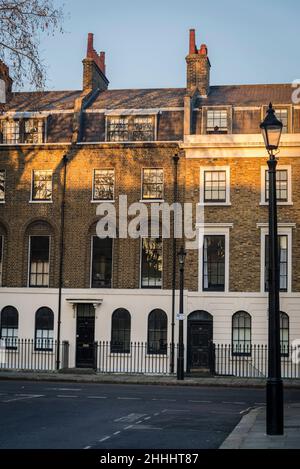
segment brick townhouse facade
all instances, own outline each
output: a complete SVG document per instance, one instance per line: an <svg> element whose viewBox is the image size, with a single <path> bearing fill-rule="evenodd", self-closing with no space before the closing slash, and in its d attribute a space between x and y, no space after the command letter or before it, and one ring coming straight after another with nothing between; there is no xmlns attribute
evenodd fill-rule
<svg viewBox="0 0 300 469"><path fill-rule="evenodd" d="M185 357L187 370L208 368L209 343L230 344L235 348L267 343L267 270L268 188L267 157L259 127L270 100L284 125L278 169L278 189L280 249L281 317L281 337L283 349L300 336L300 241L297 227L300 222L300 193L297 182L300 177L300 105L293 104L291 84L272 85L210 86L210 64L207 46L196 47L195 31L191 29L187 68L187 87L176 89L144 89L110 90L106 73L105 54L95 52L92 33L88 38L87 54L83 62L83 87L77 91L14 92L6 64L0 63L0 77L6 89L6 102L1 104L0 185L1 335L13 350L16 339L34 339L36 350L51 349L52 339L69 342L69 366L88 367L93 363L92 344L96 341L110 341L110 353L128 354L129 342L147 342L146 356L169 354L167 344L178 339L178 288L176 253L185 240L174 239L172 227L170 240L157 237L102 239L96 236L97 208L102 201L121 213L119 196L126 195L128 205L142 201L150 209L153 204L187 202L205 209L198 248L187 251L184 300L185 314Z"/></svg>

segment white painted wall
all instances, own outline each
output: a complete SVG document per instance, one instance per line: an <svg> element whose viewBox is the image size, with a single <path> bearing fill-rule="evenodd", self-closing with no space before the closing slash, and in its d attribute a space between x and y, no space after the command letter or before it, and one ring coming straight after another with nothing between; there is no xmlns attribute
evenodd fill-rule
<svg viewBox="0 0 300 469"><path fill-rule="evenodd" d="M101 305L96 309L95 341L110 341L111 335L111 317L114 310L120 307L128 309L131 314L131 342L147 342L147 322L148 314L155 308L163 309L168 314L168 342L171 343L172 301L172 291L146 290L75 290L65 289L62 295L62 313L61 340L67 340L70 344L70 365L74 367L75 361L76 329L76 312L72 305L66 300L103 300ZM231 344L231 318L234 313L241 310L247 311L252 317L252 344L267 344L267 316L268 298L266 293L235 293L219 294L185 292L185 307L186 319L189 313L198 310L205 310L214 317L214 343ZM34 339L35 313L42 306L50 307L55 315L55 324L54 337L56 337L57 331L58 290L52 289L35 289L25 288L21 289L7 288L0 288L0 311L4 307L10 305L16 307L19 312L19 338ZM290 318L290 342L300 338L300 294L292 294L282 293L281 298L281 310L287 313ZM175 336L175 342L177 342L178 334L178 323L176 319ZM187 322L185 319L184 326L184 335L186 344ZM176 313L178 309L178 294L177 292Z"/></svg>

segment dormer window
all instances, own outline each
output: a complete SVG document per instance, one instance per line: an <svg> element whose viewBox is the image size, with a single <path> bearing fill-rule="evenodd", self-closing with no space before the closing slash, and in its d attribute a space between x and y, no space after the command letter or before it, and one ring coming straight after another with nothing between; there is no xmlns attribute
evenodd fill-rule
<svg viewBox="0 0 300 469"><path fill-rule="evenodd" d="M129 116L107 116L107 141L113 142L136 141L151 141L155 140L155 116L127 115Z"/></svg>
<svg viewBox="0 0 300 469"><path fill-rule="evenodd" d="M2 140L3 144L20 144L24 143L29 144L39 144L44 142L44 119L34 118L25 119L6 119L2 121Z"/></svg>
<svg viewBox="0 0 300 469"><path fill-rule="evenodd" d="M282 133L288 133L289 131L289 122L288 115L289 113L287 108L282 108L280 109L275 109L275 111L277 119L281 121L283 125Z"/></svg>
<svg viewBox="0 0 300 469"><path fill-rule="evenodd" d="M44 140L43 135L44 124L43 120L39 119L27 119L25 120L24 121L24 143L30 143L34 144L43 143Z"/></svg>
<svg viewBox="0 0 300 469"><path fill-rule="evenodd" d="M2 129L3 143L6 144L16 144L20 143L20 125L19 120L4 120L2 123Z"/></svg>
<svg viewBox="0 0 300 469"><path fill-rule="evenodd" d="M227 110L213 109L215 110L207 110L207 125L206 130L207 134L227 134L228 132L228 117Z"/></svg>

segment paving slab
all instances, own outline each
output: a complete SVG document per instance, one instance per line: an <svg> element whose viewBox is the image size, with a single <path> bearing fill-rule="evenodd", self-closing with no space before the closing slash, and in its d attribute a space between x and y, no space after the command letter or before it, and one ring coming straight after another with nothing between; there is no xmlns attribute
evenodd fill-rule
<svg viewBox="0 0 300 469"><path fill-rule="evenodd" d="M233 431L221 445L220 449L300 449L300 404L291 404L285 406L284 415L285 422L284 431L284 435L280 436L272 436L266 435L266 409L263 407L258 407L251 410L248 414L243 417L241 421Z"/></svg>

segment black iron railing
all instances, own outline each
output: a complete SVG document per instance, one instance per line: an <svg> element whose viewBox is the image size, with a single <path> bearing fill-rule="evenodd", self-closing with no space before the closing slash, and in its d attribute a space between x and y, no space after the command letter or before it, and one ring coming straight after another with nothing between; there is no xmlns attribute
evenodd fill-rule
<svg viewBox="0 0 300 469"><path fill-rule="evenodd" d="M48 338L46 343L42 343L40 340L28 339L10 339L0 339L0 369L5 370L47 371L55 371L56 367L56 361L58 348L57 341ZM69 343L66 341L59 343L61 360L60 368L67 368L69 360Z"/></svg>
<svg viewBox="0 0 300 469"><path fill-rule="evenodd" d="M101 373L115 373L138 374L153 374L166 375L170 373L171 344L167 345L167 343L163 349L165 353L159 353L159 351L153 352L146 342L132 342L123 350L118 351L110 342L105 341L95 343L95 369ZM178 347L175 345L175 355L177 359Z"/></svg>
<svg viewBox="0 0 300 469"><path fill-rule="evenodd" d="M212 351L213 369L215 375L228 376L234 376L244 378L265 378L268 374L268 346L255 344L243 346L234 346L226 344L215 344ZM291 345L283 347L281 353L281 363L282 377L287 379L292 378L300 378L300 345Z"/></svg>

